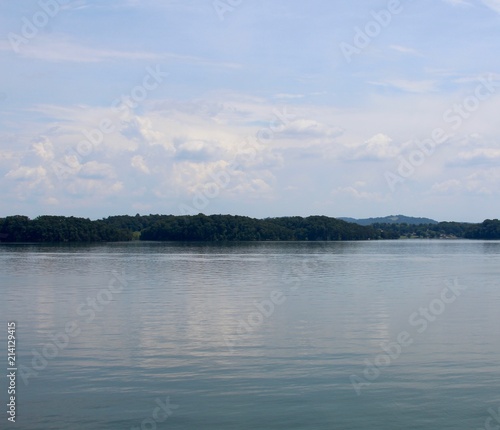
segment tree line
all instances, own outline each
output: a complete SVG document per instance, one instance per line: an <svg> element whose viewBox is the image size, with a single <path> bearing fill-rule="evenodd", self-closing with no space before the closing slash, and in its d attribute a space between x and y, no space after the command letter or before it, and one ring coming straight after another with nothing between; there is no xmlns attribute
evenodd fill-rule
<svg viewBox="0 0 500 430"><path fill-rule="evenodd" d="M0 219L0 239L4 242L97 242L126 241L132 239L132 233L126 229L119 229L112 226L103 220L91 221L90 219L73 217L55 216L40 216L32 220L26 216L17 215Z"/></svg>
<svg viewBox="0 0 500 430"><path fill-rule="evenodd" d="M420 224L398 223L376 223L372 224L373 228L386 232L386 235L394 239L405 238L433 239L440 238L465 238L466 233L471 225L467 223L451 222L442 222L438 223L424 223Z"/></svg>
<svg viewBox="0 0 500 430"><path fill-rule="evenodd" d="M405 223L397 224L376 224L364 226L325 216L289 217L258 219L243 216L221 215L206 215L200 214L192 216L156 215L137 215L133 216L125 215L93 220L86 218L55 216L41 216L31 219L26 216L19 215L0 218L0 242L109 242L139 240L151 241L319 241L374 240L408 238L457 238L480 239L500 239L500 220L487 220L480 224L450 222L414 225Z"/></svg>
<svg viewBox="0 0 500 430"><path fill-rule="evenodd" d="M453 222L445 222L422 224L394 223L388 224L375 223L371 226L380 231L384 231L386 237L390 237L394 239L405 238L432 239L437 239L441 238L446 239L482 239L491 240L500 239L500 221L497 219L493 220L486 220L480 224Z"/></svg>

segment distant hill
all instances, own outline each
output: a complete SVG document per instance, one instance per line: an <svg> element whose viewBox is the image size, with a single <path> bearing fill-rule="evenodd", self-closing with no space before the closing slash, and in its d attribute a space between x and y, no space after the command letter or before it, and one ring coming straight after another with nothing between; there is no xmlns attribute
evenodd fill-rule
<svg viewBox="0 0 500 430"><path fill-rule="evenodd" d="M368 226L374 224L401 224L405 223L410 225L433 224L438 224L438 221L427 218L411 217L406 216L402 215L391 215L391 216L371 218L362 219L348 218L347 217L337 218L348 222L355 223L364 226Z"/></svg>

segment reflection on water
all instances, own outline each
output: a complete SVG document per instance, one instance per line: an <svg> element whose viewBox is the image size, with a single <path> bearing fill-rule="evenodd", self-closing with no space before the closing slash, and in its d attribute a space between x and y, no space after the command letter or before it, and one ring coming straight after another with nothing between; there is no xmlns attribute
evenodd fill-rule
<svg viewBox="0 0 500 430"><path fill-rule="evenodd" d="M460 241L397 241L393 242L196 244L190 243L135 243L92 245L4 245L0 246L1 322L4 327L10 319L18 322L18 352L28 385L19 380L19 429L129 429L151 418L158 398L180 406L157 428L264 429L402 429L466 429L483 427L489 408L500 406L498 391L500 376L498 335L500 294L498 278L500 242ZM468 287L419 333L408 318L438 298L450 279ZM368 380L363 373L404 330L408 332L414 342L378 369L378 377ZM58 342L57 356L43 363L33 362L35 356ZM369 381L358 396L350 381L352 374ZM0 341L5 345L6 329L0 333Z"/></svg>

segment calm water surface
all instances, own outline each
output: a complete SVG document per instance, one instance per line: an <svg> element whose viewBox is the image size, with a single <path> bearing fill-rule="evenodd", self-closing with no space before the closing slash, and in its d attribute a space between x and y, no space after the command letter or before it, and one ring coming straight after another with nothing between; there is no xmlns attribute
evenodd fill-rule
<svg viewBox="0 0 500 430"><path fill-rule="evenodd" d="M6 356L7 321L17 322L18 364L23 366L18 378L18 416L15 428L26 430L69 429L153 429L411 429L483 429L488 417L498 416L500 398L500 242L460 241L391 241L385 242L202 244L168 243L133 243L78 246L0 245L0 338L2 355ZM5 377L0 383L2 405L7 401L7 385ZM169 397L168 416L158 407ZM0 428L9 428L4 411Z"/></svg>

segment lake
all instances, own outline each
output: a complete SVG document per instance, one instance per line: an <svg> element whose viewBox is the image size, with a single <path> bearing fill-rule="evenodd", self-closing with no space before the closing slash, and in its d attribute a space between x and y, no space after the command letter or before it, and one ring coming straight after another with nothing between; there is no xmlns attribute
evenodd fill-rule
<svg viewBox="0 0 500 430"><path fill-rule="evenodd" d="M403 240L358 242L173 243L127 243L84 245L0 244L1 303L0 351L7 358L7 322L16 322L17 384L17 424L10 424L4 411L0 427L28 430L69 429L294 429L322 430L331 429L480 429L500 425L500 242ZM7 378L1 378L0 397L4 406L7 402Z"/></svg>

